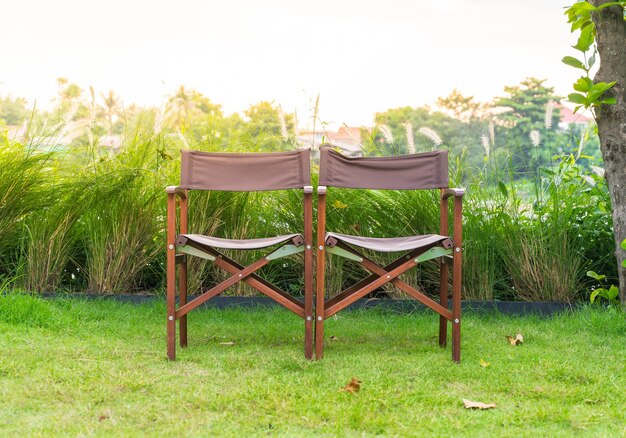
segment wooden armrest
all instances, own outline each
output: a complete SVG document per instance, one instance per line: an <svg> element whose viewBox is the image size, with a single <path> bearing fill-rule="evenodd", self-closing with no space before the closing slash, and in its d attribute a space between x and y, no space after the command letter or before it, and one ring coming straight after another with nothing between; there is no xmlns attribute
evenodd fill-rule
<svg viewBox="0 0 626 438"><path fill-rule="evenodd" d="M449 189L444 189L442 193L442 199L447 199L452 196L457 197L463 197L465 193L465 189L455 188L447 188Z"/></svg>
<svg viewBox="0 0 626 438"><path fill-rule="evenodd" d="M167 186L165 190L167 194L174 194L178 196L182 199L186 199L187 197L186 189L183 188L179 186Z"/></svg>

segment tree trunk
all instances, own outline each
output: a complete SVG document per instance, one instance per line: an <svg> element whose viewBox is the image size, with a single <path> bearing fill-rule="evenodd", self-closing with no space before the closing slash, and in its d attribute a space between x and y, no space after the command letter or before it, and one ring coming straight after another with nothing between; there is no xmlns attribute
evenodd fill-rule
<svg viewBox="0 0 626 438"><path fill-rule="evenodd" d="M626 304L626 268L622 268L622 262L626 257L626 252L619 245L626 237L626 25L622 6L612 6L593 14L592 18L596 27L596 35L597 47L600 58L600 67L594 79L595 82L618 82L607 94L616 98L616 105L601 105L596 111L596 118L607 183L611 197L616 248L615 254L618 265L620 300ZM608 0L591 0L595 7L610 1Z"/></svg>

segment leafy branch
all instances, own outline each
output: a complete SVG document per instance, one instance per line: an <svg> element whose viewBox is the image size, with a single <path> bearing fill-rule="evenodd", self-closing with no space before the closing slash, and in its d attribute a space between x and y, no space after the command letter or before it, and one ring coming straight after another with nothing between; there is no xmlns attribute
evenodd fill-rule
<svg viewBox="0 0 626 438"><path fill-rule="evenodd" d="M596 64L597 48L595 43L596 29L591 17L592 12L598 12L613 5L626 9L626 1L620 1L608 2L597 7L585 1L575 3L565 10L565 14L568 18L568 23L571 23L571 32L580 31L577 44L571 47L582 53L582 60L572 56L565 56L561 61L574 68L584 70L584 74L572 85L576 92L568 95L568 101L577 104L573 112L577 112L582 106L586 109L599 107L604 104L615 104L617 100L613 97L607 97L605 93L614 86L616 82L593 82L589 75L591 68Z"/></svg>
<svg viewBox="0 0 626 438"><path fill-rule="evenodd" d="M603 298L610 302L613 305L620 306L619 294L619 290L617 286L612 285L607 289L602 281L606 279L606 276L597 273L593 271L588 271L587 276L594 279L600 283L600 287L594 288L590 296L590 302L594 303L598 297ZM620 247L626 251L626 239L621 242ZM626 267L626 260L622 260L622 267Z"/></svg>

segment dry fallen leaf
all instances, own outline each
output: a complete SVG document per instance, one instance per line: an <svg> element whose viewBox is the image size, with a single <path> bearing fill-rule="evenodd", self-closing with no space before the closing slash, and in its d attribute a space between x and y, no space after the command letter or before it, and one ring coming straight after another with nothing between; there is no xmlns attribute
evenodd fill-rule
<svg viewBox="0 0 626 438"><path fill-rule="evenodd" d="M481 358L479 362L481 367L485 368L490 366L490 362L487 362L482 359Z"/></svg>
<svg viewBox="0 0 626 438"><path fill-rule="evenodd" d="M227 342L221 342L220 345L227 346L231 346L235 345L235 342L234 341L231 341Z"/></svg>
<svg viewBox="0 0 626 438"><path fill-rule="evenodd" d="M481 402L477 402L465 399L462 399L465 408L468 409L482 409L480 410L495 408L497 404L486 404Z"/></svg>
<svg viewBox="0 0 626 438"><path fill-rule="evenodd" d="M517 333L515 336L515 337L507 335L506 337L509 341L512 346L516 346L522 344L523 344L524 340L523 336L521 333Z"/></svg>
<svg viewBox="0 0 626 438"><path fill-rule="evenodd" d="M101 415L98 419L99 421L103 421L109 418L109 416L107 415Z"/></svg>
<svg viewBox="0 0 626 438"><path fill-rule="evenodd" d="M362 382L356 378L354 376L349 383L339 390L341 393L342 391L347 392L354 393L359 391Z"/></svg>
<svg viewBox="0 0 626 438"><path fill-rule="evenodd" d="M329 340L332 341L336 341L338 340L336 336L335 337L334 335L330 337Z"/></svg>

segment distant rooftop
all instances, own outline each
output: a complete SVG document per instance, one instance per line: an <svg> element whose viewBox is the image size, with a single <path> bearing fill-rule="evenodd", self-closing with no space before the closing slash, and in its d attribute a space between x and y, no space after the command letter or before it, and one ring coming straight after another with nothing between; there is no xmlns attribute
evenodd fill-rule
<svg viewBox="0 0 626 438"><path fill-rule="evenodd" d="M555 105L560 111L560 119L559 126L566 127L570 124L575 124L586 125L593 121L592 117L590 116L588 111L584 111L580 110L575 114L572 109L560 103Z"/></svg>

